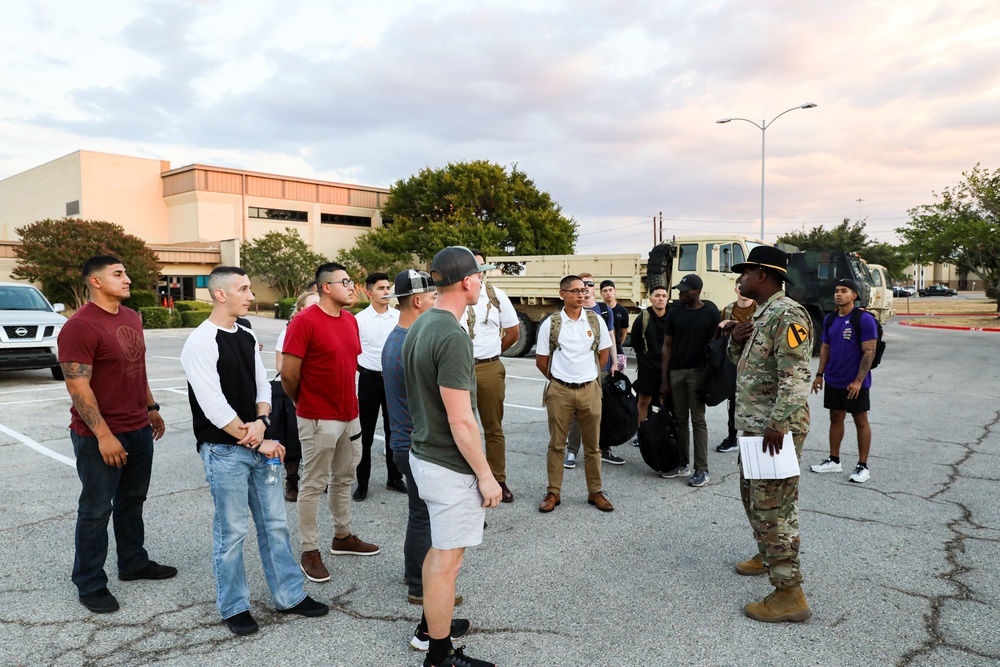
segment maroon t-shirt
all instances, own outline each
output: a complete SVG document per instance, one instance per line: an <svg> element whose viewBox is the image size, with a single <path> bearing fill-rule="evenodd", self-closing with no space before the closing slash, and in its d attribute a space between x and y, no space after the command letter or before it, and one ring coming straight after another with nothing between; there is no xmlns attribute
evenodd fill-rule
<svg viewBox="0 0 1000 667"><path fill-rule="evenodd" d="M92 366L90 385L96 397L101 414L113 434L124 433L137 430L150 424L147 408L147 381L144 338L139 315L134 310L121 306L117 314L112 314L89 302L73 314L63 327L58 337L58 358L60 362L75 362ZM94 435L78 413L75 407L71 407L71 429L80 435L89 436Z"/></svg>
<svg viewBox="0 0 1000 667"><path fill-rule="evenodd" d="M358 417L359 411L355 380L357 358L361 351L358 325L354 316L348 310L341 310L338 317L330 316L317 305L312 305L297 315L289 323L281 352L302 358L300 386L295 414L305 419L350 421Z"/></svg>

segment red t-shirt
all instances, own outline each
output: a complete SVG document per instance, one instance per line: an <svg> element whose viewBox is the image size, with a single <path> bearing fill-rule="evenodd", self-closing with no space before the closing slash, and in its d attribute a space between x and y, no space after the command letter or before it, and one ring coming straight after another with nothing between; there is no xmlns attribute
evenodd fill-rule
<svg viewBox="0 0 1000 667"><path fill-rule="evenodd" d="M357 358L361 351L359 331L355 316L346 310L341 310L338 317L330 316L316 304L296 315L288 325L282 352L302 359L300 387L295 414L306 419L349 421L358 417L359 410L355 381Z"/></svg>
<svg viewBox="0 0 1000 667"><path fill-rule="evenodd" d="M145 346L140 317L134 310L121 306L117 314L110 313L89 301L72 315L58 335L58 361L63 362L75 362L92 366L90 386L96 397L101 414L112 433L119 434L138 430L150 424L146 404L148 387L145 359ZM94 435L78 413L75 407L71 407L71 429L80 435L89 436Z"/></svg>

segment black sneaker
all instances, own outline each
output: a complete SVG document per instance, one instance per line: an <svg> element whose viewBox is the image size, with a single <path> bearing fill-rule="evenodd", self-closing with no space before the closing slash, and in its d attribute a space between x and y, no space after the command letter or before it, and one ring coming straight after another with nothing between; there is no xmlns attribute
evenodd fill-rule
<svg viewBox="0 0 1000 667"><path fill-rule="evenodd" d="M464 645L458 648L454 648L450 650L447 657L436 665L431 662L429 655L424 661L424 667L496 667L495 663L475 659L465 655L463 651L465 647Z"/></svg>
<svg viewBox="0 0 1000 667"><path fill-rule="evenodd" d="M623 465L625 462L625 460L617 456L609 449L601 451L601 458L602 462L607 463L614 465Z"/></svg>
<svg viewBox="0 0 1000 667"><path fill-rule="evenodd" d="M244 636L256 633L259 629L258 623L254 620L249 611L245 611L233 616L223 619L230 631L239 636Z"/></svg>
<svg viewBox="0 0 1000 667"><path fill-rule="evenodd" d="M289 614L295 614L307 617L317 617L326 615L330 608L325 604L316 601L307 595L300 603L290 608L276 610L280 613Z"/></svg>
<svg viewBox="0 0 1000 667"><path fill-rule="evenodd" d="M149 561L145 566L131 573L119 573L118 578L122 581L131 581L143 579L148 580L159 580L171 578L177 575L178 571L175 567L162 565L159 564L154 561Z"/></svg>
<svg viewBox="0 0 1000 667"><path fill-rule="evenodd" d="M415 649L422 652L426 652L429 648L430 638L426 628L422 625L418 625L411 640L410 645ZM453 641L459 639L467 634L471 627L471 623L466 619L453 619L450 631L450 636Z"/></svg>
<svg viewBox="0 0 1000 667"><path fill-rule="evenodd" d="M733 439L727 438L716 448L716 451L722 453L726 453L738 450L739 446L737 440Z"/></svg>
<svg viewBox="0 0 1000 667"><path fill-rule="evenodd" d="M105 587L87 594L79 595L79 601L93 613L110 613L119 610L119 604L117 600L106 587Z"/></svg>

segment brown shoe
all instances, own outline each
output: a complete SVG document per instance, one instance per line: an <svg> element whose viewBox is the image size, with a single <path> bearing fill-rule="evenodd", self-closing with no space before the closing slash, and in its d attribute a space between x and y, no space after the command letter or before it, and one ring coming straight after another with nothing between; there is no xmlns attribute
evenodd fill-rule
<svg viewBox="0 0 1000 667"><path fill-rule="evenodd" d="M812 615L800 585L796 585L788 588L777 589L760 602L755 602L745 605L745 614L755 620L772 623L781 622L803 622Z"/></svg>
<svg viewBox="0 0 1000 667"><path fill-rule="evenodd" d="M502 492L501 501L505 503L509 503L513 502L514 498L512 493L507 486L505 482L500 482L499 484Z"/></svg>
<svg viewBox="0 0 1000 667"><path fill-rule="evenodd" d="M560 495L556 493L548 492L539 506L539 511L543 513L551 512L554 508L560 504Z"/></svg>
<svg viewBox="0 0 1000 667"><path fill-rule="evenodd" d="M735 570L738 574L746 576L756 576L766 574L768 571L763 562L762 556L759 553L747 561L740 562L735 565Z"/></svg>
<svg viewBox="0 0 1000 667"><path fill-rule="evenodd" d="M331 554L338 555L373 556L377 554L381 551L378 546L364 542L355 535L352 534L343 539L334 538L331 547Z"/></svg>
<svg viewBox="0 0 1000 667"><path fill-rule="evenodd" d="M300 561L300 567L308 580L319 583L325 582L330 580L330 575L322 560L321 556L318 550L304 551Z"/></svg>
<svg viewBox="0 0 1000 667"><path fill-rule="evenodd" d="M610 512L615 509L608 499L605 493L602 491L595 493L590 493L588 496L588 503L597 507L601 511L606 512Z"/></svg>

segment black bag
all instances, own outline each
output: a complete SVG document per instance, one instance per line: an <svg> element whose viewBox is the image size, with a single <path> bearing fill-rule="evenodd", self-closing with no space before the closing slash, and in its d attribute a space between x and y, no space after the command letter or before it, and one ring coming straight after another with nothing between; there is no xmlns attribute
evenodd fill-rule
<svg viewBox="0 0 1000 667"><path fill-rule="evenodd" d="M602 410L600 430L600 448L605 449L619 445L630 440L635 436L637 428L637 398L630 381L623 373L616 373L605 378L602 388Z"/></svg>
<svg viewBox="0 0 1000 667"><path fill-rule="evenodd" d="M664 472L688 464L688 454L686 448L682 448L678 440L676 425L672 413L662 409L651 414L638 428L638 437L640 453L646 464L656 472Z"/></svg>
<svg viewBox="0 0 1000 667"><path fill-rule="evenodd" d="M286 449L286 460L301 460L301 444L298 433L295 406L282 388L280 376L270 382L272 395L270 416L271 425L265 432L265 438L279 441Z"/></svg>
<svg viewBox="0 0 1000 667"><path fill-rule="evenodd" d="M700 396L707 406L715 406L732 397L736 390L736 366L728 358L726 351L730 341L729 335L713 340L706 345L706 356L708 363L704 386L700 392Z"/></svg>

